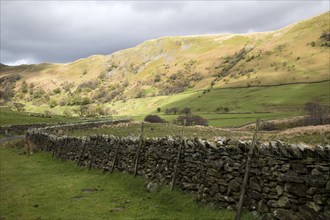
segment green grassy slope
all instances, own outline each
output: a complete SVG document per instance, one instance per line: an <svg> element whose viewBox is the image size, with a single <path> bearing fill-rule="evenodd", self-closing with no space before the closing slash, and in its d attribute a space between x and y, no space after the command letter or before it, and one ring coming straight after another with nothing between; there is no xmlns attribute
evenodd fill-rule
<svg viewBox="0 0 330 220"><path fill-rule="evenodd" d="M168 187L164 187L157 193L148 193L144 190L148 182L141 178L135 178L127 174L117 173L106 175L99 170L89 171L85 168L78 167L71 162L65 162L52 159L50 154L40 152L31 156L23 155L21 149L8 148L0 145L1 181L0 188L1 192L0 203L0 219L28 219L132 219L213 219L226 220L234 218L235 213L227 210L216 210L198 205L190 195L184 195L177 191L170 191ZM97 189L93 192L84 192L83 189ZM253 219L248 213L242 219Z"/></svg>
<svg viewBox="0 0 330 220"><path fill-rule="evenodd" d="M160 96L126 100L104 105L117 112L119 116L129 116L142 121L147 114L158 114L165 119L172 122L178 115L165 115L164 113L166 108L177 107L181 109L185 107L191 108L193 113L200 115L209 120L209 124L213 126L224 127L241 126L255 121L257 117L264 119L275 119L301 115L305 114L303 110L304 104L308 102L318 102L325 105L329 105L330 95L330 81L325 82L309 84L286 85L267 87L220 89L215 89L205 94L201 91L195 91L178 94L170 96ZM27 113L16 112L6 108L0 108L0 124L4 125L11 124L40 123L52 123L79 120L76 118L53 116L49 118L32 117ZM56 108L50 109L56 114L63 114L63 111L72 110L78 107L58 106ZM29 111L35 111L43 113L47 107L44 106L38 107L31 105L27 105L26 109ZM222 107L228 107L230 112L226 113L216 110ZM161 112L157 113L157 108L161 108Z"/></svg>
<svg viewBox="0 0 330 220"><path fill-rule="evenodd" d="M240 89L217 89L205 94L201 92L196 93L188 98L175 102L173 102L169 105L163 107L173 107L171 106L182 107L188 106L196 111L199 109L204 112L214 112L218 106L229 107L232 112L266 112L295 111L299 110L302 105L310 100L314 100L319 102L328 103L330 96L329 92L330 86L330 81L321 83L311 84L290 85L266 87L260 87Z"/></svg>
<svg viewBox="0 0 330 220"><path fill-rule="evenodd" d="M24 124L48 123L52 123L69 122L78 121L81 119L77 118L70 117L56 116L51 116L51 118L42 117L30 116L29 113L25 112L21 112L13 111L9 108L5 107L0 107L0 126L3 125Z"/></svg>
<svg viewBox="0 0 330 220"><path fill-rule="evenodd" d="M144 42L134 47L105 56L97 55L82 59L66 64L52 64L24 65L16 67L1 66L1 75L20 73L22 78L17 85L18 89L24 80L48 91L58 87L62 88L67 83L74 82L72 89L77 87L80 83L92 80L98 82L97 88L110 92L126 81L130 82L119 93L116 98L120 99L124 97L128 99L133 98L141 91L147 96L157 95L166 93L165 87L171 87L180 81L189 81L188 85L183 86L185 91L189 88L193 90L204 89L210 87L212 81L215 81L213 87L222 87L285 83L292 82L305 82L329 79L328 58L330 41L320 38L323 32L329 32L329 11L319 16L297 23L276 31L263 33L214 35L164 37ZM240 57L236 55L245 48L245 53ZM179 76L174 81L170 78L173 74ZM92 91L82 95L93 96ZM53 97L58 100L65 95ZM98 78L100 74L105 74L106 77ZM154 79L159 76L160 82Z"/></svg>
<svg viewBox="0 0 330 220"><path fill-rule="evenodd" d="M223 127L232 126L237 126L249 123L254 122L257 117L264 119L273 119L293 116L305 114L303 111L304 104L308 102L319 102L329 106L330 94L330 81L326 82L310 84L286 85L280 86L264 87L229 89L215 89L208 93L198 92L194 92L170 96L165 96L137 99L129 100L125 102L116 102L112 107L122 114L133 115L140 115L135 118L141 119L148 114L155 114L158 107L162 109L160 115L168 121L172 121L178 115L164 115L165 109L175 107L181 108L188 107L196 114L201 115L209 120L210 125ZM222 107L228 107L231 112L222 115L220 111L215 111Z"/></svg>
<svg viewBox="0 0 330 220"><path fill-rule="evenodd" d="M231 113L264 112L271 112L260 116L267 118L276 118L300 114L304 103L312 101L329 105L329 81L316 84L303 84L315 82L330 80L329 63L330 41L323 37L323 33L329 33L329 11L319 16L297 23L276 31L263 33L190 36L164 37L144 42L134 47L105 56L97 55L82 59L66 64L52 64L24 65L16 67L1 66L0 89L0 103L5 103L1 98L2 90L9 90L12 83L8 81L2 82L4 78L19 73L22 78L14 82L14 96L11 101L25 104L28 111L39 112L50 110L56 114L62 114L66 110L77 108L82 98L86 99L93 105L103 104L121 115L129 115L140 119L147 114L152 113L159 107L163 109L171 107L190 107L194 112L202 115L209 119L212 125L221 126L234 126L252 122L257 115L234 115L230 120L228 115L219 115L216 109L220 107L228 107ZM267 87L257 87L265 85L280 85L289 83L298 83L294 85ZM28 89L23 93L22 89L23 80L27 82ZM164 116L167 120L172 120L175 116ZM245 87L238 89L223 89L232 87ZM212 91L203 95L203 90L208 90ZM51 108L52 103L57 106Z"/></svg>

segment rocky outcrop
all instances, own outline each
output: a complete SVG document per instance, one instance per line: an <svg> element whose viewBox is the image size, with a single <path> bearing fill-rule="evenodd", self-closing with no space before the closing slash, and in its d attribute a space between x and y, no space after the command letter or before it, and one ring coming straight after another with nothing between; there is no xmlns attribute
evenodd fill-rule
<svg viewBox="0 0 330 220"><path fill-rule="evenodd" d="M265 219L330 219L330 145L313 148L303 145L296 145L288 144L278 141L273 141L269 143L258 143L253 158L250 171L250 175L245 206L252 211L256 211ZM200 202L213 204L218 207L234 209L239 199L245 168L249 144L244 142L234 143L220 141L215 143L200 139L186 140L186 144L182 148L181 154L178 154L183 139L172 137L164 137L162 138L146 138L139 150L139 157L137 174L148 179L153 183L170 184L173 177L176 158L180 155L175 186L181 190L195 194ZM28 130L27 137L38 149L51 152L58 158L75 161L82 166L111 170L112 163L116 153L115 169L123 172L134 173L139 141L137 137L120 137L100 135L101 136L79 137L58 136L48 133L57 127L51 127L44 129Z"/></svg>

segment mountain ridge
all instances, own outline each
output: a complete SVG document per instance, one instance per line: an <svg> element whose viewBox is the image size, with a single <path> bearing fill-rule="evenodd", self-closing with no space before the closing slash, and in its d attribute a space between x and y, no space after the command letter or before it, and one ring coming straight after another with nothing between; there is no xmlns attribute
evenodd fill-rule
<svg viewBox="0 0 330 220"><path fill-rule="evenodd" d="M15 83L3 83L3 89L12 88L16 94L12 96L13 101L41 105L48 105L50 101L59 105L78 105L82 102L71 101L78 96L89 99L89 103L108 103L138 98L173 95L184 92L204 90L206 93L216 88L241 87L256 87L262 85L321 81L329 79L328 59L330 42L328 38L329 32L329 19L330 13L327 12L319 16L295 23L275 31L261 32L242 34L220 34L185 36L169 36L148 40L134 47L118 51L108 55L94 55L65 64L49 63L14 66L1 65L1 78L19 75ZM22 92L26 84L28 88L33 87L33 91Z"/></svg>

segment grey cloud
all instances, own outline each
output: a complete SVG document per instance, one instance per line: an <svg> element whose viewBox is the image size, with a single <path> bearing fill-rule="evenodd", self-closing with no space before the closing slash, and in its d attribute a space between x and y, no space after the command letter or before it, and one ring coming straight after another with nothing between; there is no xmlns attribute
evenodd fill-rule
<svg viewBox="0 0 330 220"><path fill-rule="evenodd" d="M149 12L154 13L158 13L166 11L175 11L179 12L183 10L183 9L187 3L188 2L178 1L136 1L131 3L131 5L133 9L139 11L140 13Z"/></svg>
<svg viewBox="0 0 330 220"><path fill-rule="evenodd" d="M68 1L60 2L44 2L36 1L32 2L18 1L10 2L1 0L1 63L16 63L21 60L28 62L68 62L95 54L109 54L115 51L133 46L146 40L163 36L201 34L230 33L243 33L251 31L268 31L278 29L294 22L314 16L329 10L329 1L302 2L298 1L211 1L207 2L193 1L186 1L176 2L172 1L120 2L105 1L99 2L72 2Z"/></svg>

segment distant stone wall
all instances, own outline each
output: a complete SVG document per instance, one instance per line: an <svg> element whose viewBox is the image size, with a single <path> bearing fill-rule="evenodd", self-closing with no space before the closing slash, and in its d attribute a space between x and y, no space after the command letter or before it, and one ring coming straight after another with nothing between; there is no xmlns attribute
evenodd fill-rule
<svg viewBox="0 0 330 220"><path fill-rule="evenodd" d="M330 219L330 146L317 146L313 149L302 144L296 145L288 144L278 141L268 143L258 144L253 157L247 194L245 201L246 206L249 210L258 212L265 219L301 219L312 220ZM187 140L184 147L181 139L168 137L162 138L145 138L139 152L139 157L137 174L157 183L169 184L173 177L175 164L180 146L183 146L179 161L175 186L184 191L194 193L199 201L223 208L234 209L239 199L248 151L248 143L242 141L232 145L225 141L220 141L216 143L199 139ZM140 139L132 137L99 136L79 137L57 136L49 133L52 128L29 130L26 137L39 149L50 152L57 158L76 161L81 166L110 170L118 147L115 169L124 172L133 173Z"/></svg>
<svg viewBox="0 0 330 220"><path fill-rule="evenodd" d="M0 126L0 134L10 135L15 134L21 134L25 133L28 129L33 128L42 128L50 125L44 124L22 124L20 125L14 125L4 126Z"/></svg>
<svg viewBox="0 0 330 220"><path fill-rule="evenodd" d="M7 135L16 134L23 134L28 131L27 130L35 128L44 128L48 127L48 130L52 130L57 131L61 129L68 130L83 129L96 127L104 125L122 122L128 122L131 120L121 120L113 122L114 121L109 120L105 120L103 121L91 121L72 123L59 123L56 125L44 124L46 123L40 124L24 124L14 125L4 126L0 126L0 134L9 134Z"/></svg>

